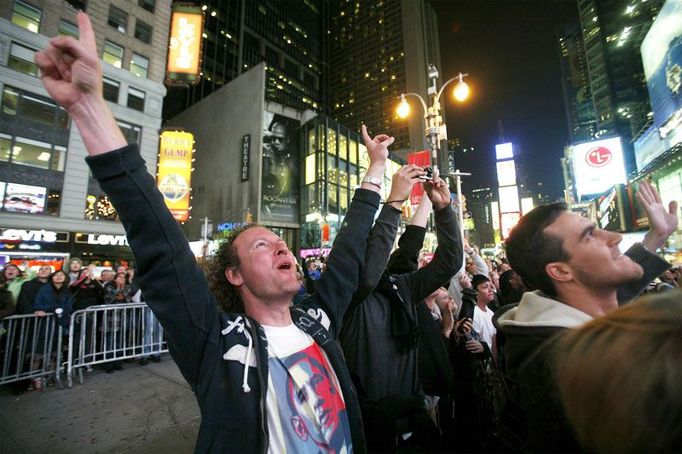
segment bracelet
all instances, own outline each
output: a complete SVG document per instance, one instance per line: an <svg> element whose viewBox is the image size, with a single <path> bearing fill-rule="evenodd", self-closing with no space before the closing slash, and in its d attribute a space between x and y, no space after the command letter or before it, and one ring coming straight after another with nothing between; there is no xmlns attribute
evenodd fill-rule
<svg viewBox="0 0 682 454"><path fill-rule="evenodd" d="M384 204L388 204L397 202L402 204L403 203L406 201L407 201L407 199L403 199L401 200L398 199L394 200L388 200L380 203Z"/></svg>

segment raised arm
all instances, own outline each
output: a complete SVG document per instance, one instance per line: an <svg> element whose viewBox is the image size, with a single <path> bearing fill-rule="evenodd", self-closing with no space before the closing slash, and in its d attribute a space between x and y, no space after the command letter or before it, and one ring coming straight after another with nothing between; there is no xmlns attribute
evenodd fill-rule
<svg viewBox="0 0 682 454"><path fill-rule="evenodd" d="M102 71L96 50L94 34L87 14L78 13L80 39L61 37L52 38L46 50L36 54L36 61L41 71L42 80L50 96L66 109L77 125L89 155L87 159L93 174L109 197L119 215L138 266L139 283L149 304L165 328L173 356L183 374L192 387L196 385L199 372L198 364L206 346L209 331L218 329L217 305L209 290L204 274L199 268L180 228L164 204L163 197L156 187L154 179L146 170L146 166L135 145L128 146L102 96Z"/></svg>
<svg viewBox="0 0 682 454"><path fill-rule="evenodd" d="M394 243L400 219L401 206L407 199L414 185L425 172L421 167L406 164L393 175L391 190L386 202L374 224L367 240L365 259L364 263L359 272L359 283L357 292L353 295L352 304L360 303L374 290L385 268Z"/></svg>
<svg viewBox="0 0 682 454"><path fill-rule="evenodd" d="M406 276L399 277L409 279L412 301L416 303L420 302L451 278L461 267L462 243L455 213L450 204L450 194L446 183L438 177L434 177L433 181L424 184L424 188L433 205L438 245L432 261L424 267Z"/></svg>
<svg viewBox="0 0 682 454"><path fill-rule="evenodd" d="M664 245L670 235L676 230L678 222L677 212L678 206L677 201L671 201L667 209L662 203L659 193L654 186L646 182L641 182L636 196L647 214L650 227L641 244L635 244L624 253L641 265L644 271L642 278L637 281L619 288L617 297L619 304L627 303L640 294L650 282L666 269L670 267L669 263L656 255L656 250Z"/></svg>
<svg viewBox="0 0 682 454"><path fill-rule="evenodd" d="M341 326L344 315L358 286L359 271L365 260L366 250L366 242L379 202L379 195L388 156L388 148L395 139L382 133L371 139L363 124L362 133L366 145L370 163L360 188L356 191L335 241L327 262L327 266L316 286L317 293L299 303L303 305L313 303L323 308L330 320L330 330L335 336Z"/></svg>

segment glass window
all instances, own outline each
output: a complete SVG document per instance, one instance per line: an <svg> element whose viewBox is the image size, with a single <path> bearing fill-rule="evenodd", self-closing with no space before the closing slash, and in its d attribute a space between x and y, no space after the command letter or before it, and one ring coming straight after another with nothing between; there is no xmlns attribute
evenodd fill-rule
<svg viewBox="0 0 682 454"><path fill-rule="evenodd" d="M38 34L41 18L41 10L38 9L20 0L16 0L13 8L11 21L16 25L29 30Z"/></svg>
<svg viewBox="0 0 682 454"><path fill-rule="evenodd" d="M51 154L51 145L48 143L17 137L12 148L11 159L12 163L26 165L40 168L49 169Z"/></svg>
<svg viewBox="0 0 682 454"><path fill-rule="evenodd" d="M139 6L148 11L153 13L155 8L155 0L138 0L138 6Z"/></svg>
<svg viewBox="0 0 682 454"><path fill-rule="evenodd" d="M121 68L122 66L123 56L124 50L122 47L115 44L109 41L105 41L103 56L103 60L108 63L116 67Z"/></svg>
<svg viewBox="0 0 682 454"><path fill-rule="evenodd" d="M315 154L309 154L305 159L305 184L308 185L315 181Z"/></svg>
<svg viewBox="0 0 682 454"><path fill-rule="evenodd" d="M124 122L117 120L117 124L118 124L122 132L128 143L135 143L140 144L141 134L141 127Z"/></svg>
<svg viewBox="0 0 682 454"><path fill-rule="evenodd" d="M306 155L307 154L311 154L315 152L316 146L316 141L315 130L316 129L312 128L308 131L308 146Z"/></svg>
<svg viewBox="0 0 682 454"><path fill-rule="evenodd" d="M59 107L48 98L37 95L9 86L5 86L3 90L2 105L2 112L7 115L18 116L36 122L51 126L62 128L68 128L68 116L65 110Z"/></svg>
<svg viewBox="0 0 682 454"><path fill-rule="evenodd" d="M149 59L138 54L133 53L132 59L130 65L130 72L139 77L146 78L148 73Z"/></svg>
<svg viewBox="0 0 682 454"><path fill-rule="evenodd" d="M69 22L62 20L61 19L58 31L59 35L67 36L71 36L77 39L79 38L79 31L77 26Z"/></svg>
<svg viewBox="0 0 682 454"><path fill-rule="evenodd" d="M103 95L104 99L116 103L118 103L120 84L117 82L103 77Z"/></svg>
<svg viewBox="0 0 682 454"><path fill-rule="evenodd" d="M110 4L109 10L108 21L108 25L116 29L122 33L126 33L127 30L128 14L124 11Z"/></svg>
<svg viewBox="0 0 682 454"><path fill-rule="evenodd" d="M135 109L140 111L144 111L145 97L145 92L138 90L134 88L130 87L128 91L127 107Z"/></svg>
<svg viewBox="0 0 682 454"><path fill-rule="evenodd" d="M4 134L0 134L0 161L9 162L10 158L11 146L12 141L10 136Z"/></svg>
<svg viewBox="0 0 682 454"><path fill-rule="evenodd" d="M37 66L34 62L34 58L36 51L16 43L12 42L11 44L10 53L8 61L8 67L17 71L34 76L38 77L38 70Z"/></svg>
<svg viewBox="0 0 682 454"><path fill-rule="evenodd" d="M152 27L138 19L137 18L135 29L135 38L147 44L151 43L152 33Z"/></svg>

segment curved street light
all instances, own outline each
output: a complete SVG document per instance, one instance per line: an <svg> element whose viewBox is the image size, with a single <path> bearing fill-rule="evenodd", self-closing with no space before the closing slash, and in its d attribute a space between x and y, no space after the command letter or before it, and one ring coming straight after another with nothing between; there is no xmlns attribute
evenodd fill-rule
<svg viewBox="0 0 682 454"><path fill-rule="evenodd" d="M397 108L397 113L400 118L406 118L410 113L410 107L405 98L409 96L416 97L421 103L423 109L425 122L425 134L429 139L431 154L431 165L434 175L440 175L438 164L438 157L440 140L447 140L447 133L445 128L441 128L443 122L440 110L440 99L446 87L452 83L458 81L453 90L453 95L456 100L461 102L467 99L470 93L469 87L463 79L468 76L468 73L459 73L445 82L440 89L437 89L438 69L431 63L428 68L428 76L432 85L426 90L432 104L428 107L426 101L418 93L410 92L400 94L400 102ZM461 176L470 175L457 171L450 176L455 177L457 187L458 197L461 193ZM463 235L463 218L461 200L458 204L458 211L461 231Z"/></svg>

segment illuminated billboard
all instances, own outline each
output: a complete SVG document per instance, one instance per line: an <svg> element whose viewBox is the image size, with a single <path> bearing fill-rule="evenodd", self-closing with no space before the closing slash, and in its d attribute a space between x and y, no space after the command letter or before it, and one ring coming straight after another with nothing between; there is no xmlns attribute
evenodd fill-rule
<svg viewBox="0 0 682 454"><path fill-rule="evenodd" d="M654 116L654 125L658 131L661 138L665 138L682 124L682 19L682 1L667 0L661 9L642 43L641 50L644 71Z"/></svg>
<svg viewBox="0 0 682 454"><path fill-rule="evenodd" d="M496 163L497 167L498 186L510 186L516 184L516 173L515 164L514 160L509 160L505 161L499 161Z"/></svg>
<svg viewBox="0 0 682 454"><path fill-rule="evenodd" d="M626 175L621 142L619 137L588 142L572 146L573 169L575 177L575 185L578 198L586 195L599 194L609 189L614 185L626 183Z"/></svg>
<svg viewBox="0 0 682 454"><path fill-rule="evenodd" d="M507 238L511 230L518 222L521 216L519 212L514 212L510 213L505 213L501 214L500 221L500 225L501 234L502 238Z"/></svg>
<svg viewBox="0 0 682 454"><path fill-rule="evenodd" d="M495 146L496 154L496 159L498 160L509 159L514 157L512 142L498 144Z"/></svg>
<svg viewBox="0 0 682 454"><path fill-rule="evenodd" d="M263 112L262 144L261 216L258 220L262 220L297 223L299 219L299 209L298 205L300 192L299 183L299 139L300 121L270 112Z"/></svg>
<svg viewBox="0 0 682 454"><path fill-rule="evenodd" d="M200 80L201 51L204 16L201 7L188 4L172 4L171 22L165 83L169 85L180 85L195 84Z"/></svg>
<svg viewBox="0 0 682 454"><path fill-rule="evenodd" d="M190 191L194 141L193 134L181 131L162 131L160 138L160 146L157 177L157 185L164 198L166 205L173 215L175 219L181 222L188 220L190 208Z"/></svg>
<svg viewBox="0 0 682 454"><path fill-rule="evenodd" d="M521 211L523 215L524 215L530 211L534 208L534 202L532 197L521 198Z"/></svg>
<svg viewBox="0 0 682 454"><path fill-rule="evenodd" d="M509 186L505 187L499 187L499 208L502 213L515 212L519 212L520 208L518 190L518 186Z"/></svg>
<svg viewBox="0 0 682 454"><path fill-rule="evenodd" d="M493 201L490 205L491 209L491 215L492 219L493 229L498 230L500 227L500 215L498 202Z"/></svg>
<svg viewBox="0 0 682 454"><path fill-rule="evenodd" d="M45 212L47 188L43 187L19 184L15 183L8 183L0 182L0 195L4 191L4 196L2 204L2 210L10 212L38 214Z"/></svg>

